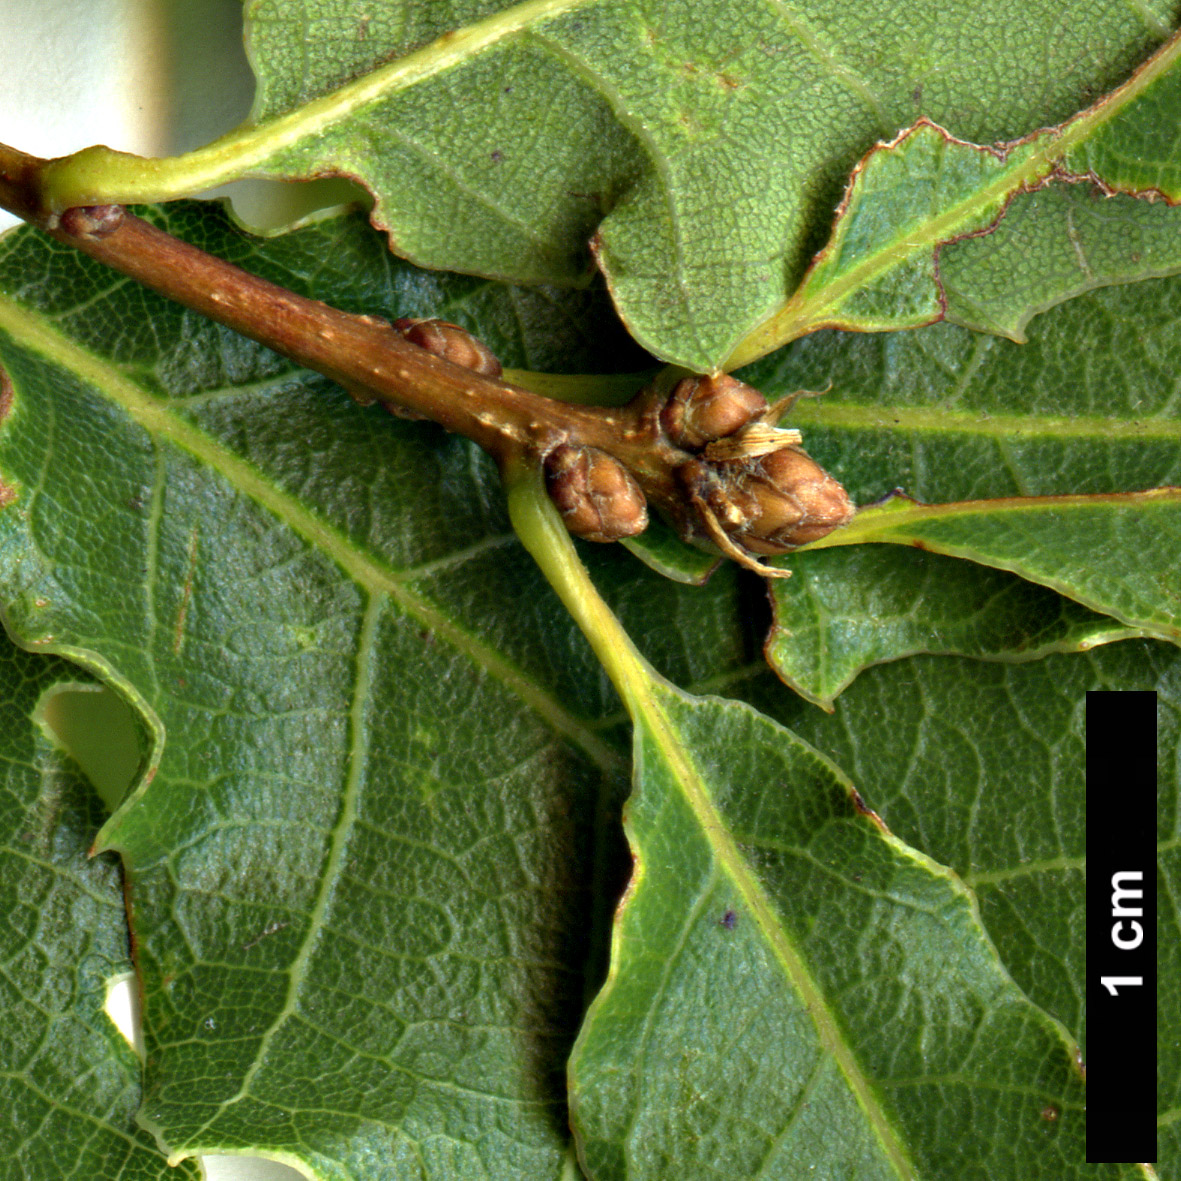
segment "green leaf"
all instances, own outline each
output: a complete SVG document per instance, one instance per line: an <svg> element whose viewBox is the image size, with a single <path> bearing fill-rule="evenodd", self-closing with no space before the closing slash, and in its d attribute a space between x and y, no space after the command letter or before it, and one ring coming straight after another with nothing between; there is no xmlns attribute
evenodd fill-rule
<svg viewBox="0 0 1181 1181"><path fill-rule="evenodd" d="M164 1116L170 1150L251 1148L317 1168L323 1176L367 1180L368 1153L405 1154L429 1178L572 1176L561 1070L603 942L618 865L609 822L618 790L618 705L587 648L510 539L492 471L467 444L353 404L326 382L146 294L29 232L7 240L0 255L5 363L15 388L0 434L0 476L13 499L0 515L0 587L21 638L67 649L123 685L165 732L152 779L107 835L129 849L147 998L150 1116ZM737 685L750 668L761 586L726 566L699 590L652 577L612 547L584 546L596 576L659 666L685 684ZM396 313L401 292L358 222L328 222L261 244L235 233L215 211L176 207L165 223L259 271L339 304L355 284L368 311ZM881 838L850 810L846 776L821 759L816 774L838 829L887 852L886 863L943 892L980 947L966 896L939 870ZM410 1035L381 1057L409 1011L428 1044L459 1048L434 1075ZM456 873L420 869L433 848L476 870L471 894ZM412 1068L420 1088L403 1109L383 1086ZM1036 1107L1034 1131L1061 1145L1071 1120L1043 1121ZM370 634L370 714L355 662ZM488 1080L515 1085L535 1104L508 1105ZM336 938L300 944L319 912ZM245 1093L198 1136L197 1127L245 1082ZM1044 1018L1021 1003L1039 1037L1060 1048ZM526 1022L479 1023L477 1003ZM481 1070L481 1086L459 1094L464 1069ZM255 1052L271 1024L280 1032L266 1057ZM357 946L367 935L386 956L370 960ZM817 1160L849 1129L835 1122ZM128 580L153 555L159 574ZM857 946L839 939L832 949L855 961ZM441 930L458 932L447 949L430 942ZM454 998L476 998L456 1024ZM389 886L388 901L353 885ZM756 717L755 735L783 734ZM337 847L340 876L323 872Z"/></svg>
<svg viewBox="0 0 1181 1181"><path fill-rule="evenodd" d="M1064 163L1066 169L1106 188L1123 192L1148 192L1176 202L1181 184L1181 161L1177 154L1177 142L1172 128L1181 105L1181 72L1170 70L1152 76L1136 100L1108 117L1104 114L1095 130L1070 148Z"/></svg>
<svg viewBox="0 0 1181 1181"><path fill-rule="evenodd" d="M120 869L111 856L88 859L87 848L103 814L98 798L79 770L57 748L42 722L42 710L53 694L93 683L68 663L20 651L0 631L0 777L6 805L0 815L0 906L4 915L0 1007L5 1015L0 1055L4 1065L0 1094L6 1116L0 1134L0 1153L11 1181L40 1181L118 1177L127 1181L163 1181L164 1177L198 1178L195 1164L173 1172L148 1135L134 1124L140 1097L140 1065L135 1054L103 1011L108 985L131 971Z"/></svg>
<svg viewBox="0 0 1181 1181"><path fill-rule="evenodd" d="M1174 557L1181 548L1181 488L1162 488L1141 493L1019 498L927 505L900 496L862 511L851 525L817 545L843 545L871 541L905 545L972 560L1020 574L1150 635L1181 642L1181 575Z"/></svg>
<svg viewBox="0 0 1181 1181"><path fill-rule="evenodd" d="M494 469L466 442L355 404L327 382L25 230L0 246L0 358L12 388L0 435L0 473L10 501L0 515L0 578L7 617L23 643L69 654L123 689L148 719L155 741L151 770L100 836L128 862L148 1054L144 1119L173 1155L250 1151L301 1164L325 1177L370 1181L370 1161L414 1162L425 1178L572 1177L562 1075L590 978L600 970L605 926L618 849L601 822L627 763L592 723L616 704L582 641L559 658L552 643L574 631L552 599L533 604L536 576L508 533ZM170 209L164 224L311 294L394 314L410 269L394 267L359 218L323 223L263 244L245 237L218 210L194 205Z"/></svg>
<svg viewBox="0 0 1181 1181"><path fill-rule="evenodd" d="M1002 215L1008 196L1028 178L1048 169L1037 142L994 151L959 141L942 128L924 119L888 144L878 145L858 164L837 214L833 235L790 300L738 347L732 363L744 364L809 331L829 327L870 332L911 328L938 321L943 311L937 268L938 248L942 243L983 232Z"/></svg>
<svg viewBox="0 0 1181 1181"><path fill-rule="evenodd" d="M1117 643L1091 653L1014 665L927 656L868 670L840 698L832 718L789 698L765 675L734 686L749 700L770 712L841 765L896 835L956 871L972 889L983 921L1010 974L1032 1000L1056 1018L1085 1046L1085 844L1087 823L1102 823L1101 811L1088 815L1085 797L1085 693L1089 690L1155 690L1159 693L1158 826L1160 997L1158 1100L1159 1148L1156 1177L1173 1177L1181 1167L1181 1141L1176 1130L1181 1084L1179 915L1174 901L1181 886L1181 866L1178 862L1178 745L1181 740L1181 655L1171 644Z"/></svg>
<svg viewBox="0 0 1181 1181"><path fill-rule="evenodd" d="M388 229L398 252L424 265L528 282L581 283L590 272L589 239L632 334L652 353L699 371L719 365L742 342L743 361L786 340L783 330L758 328L785 308L814 248L817 227L858 158L923 115L976 142L1007 141L1062 122L1123 79L1168 32L1173 14L1167 4L1062 6L1060 0L1028 0L1016 16L981 20L975 3L921 1L898 11L870 0L836 6L771 7L748 0L682 0L655 13L636 0L529 0L513 5L454 0L423 6L404 1L375 13L348 0L329 0L310 17L277 0L259 0L250 9L249 43L260 86L252 121L201 151L170 160L148 162L95 148L50 169L49 198L56 208L108 200L151 200L188 194L243 174L306 177L338 172L361 178L376 194L375 222ZM918 205L948 231L919 234L925 250L995 214L1006 193L1044 178L1066 150L1098 132L1144 90L1155 118L1169 117L1164 89L1150 86L1169 63L1167 54L1120 97L1093 109L1060 140L1047 132L1008 180L978 201L959 190L937 211L928 187ZM1060 34L1063 27L1086 28L1088 50ZM901 258L897 242L885 248L891 264Z"/></svg>
<svg viewBox="0 0 1181 1181"><path fill-rule="evenodd" d="M822 397L800 399L787 421L804 432L804 446L843 482L858 503L869 504L898 489L926 503L1006 497L1118 493L1181 484L1181 416L1174 398L1175 367L1181 355L1181 279L1173 277L1096 290L1053 308L1030 325L1030 339L1024 346L943 323L900 334L817 333L748 368L741 376L776 397L796 389L832 389Z"/></svg>
<svg viewBox="0 0 1181 1181"><path fill-rule="evenodd" d="M1166 110L1168 100L1181 89L1173 79L1181 41L1175 38L1118 90L1058 128L990 147L966 143L924 118L887 144L877 146L857 165L837 214L832 236L789 301L736 348L729 364L742 365L805 333L825 326L860 331L898 330L932 323L947 315L967 326L993 330L993 320L972 314L976 285L1008 288L1009 317L1022 323L1037 311L1072 294L1104 284L1181 270L1177 233L1181 220L1162 207L1145 214L1132 202L1120 202L1101 219L1082 217L1078 226L1060 213L1061 199L1024 204L1024 233L1034 244L1018 256L983 245L959 254L954 274L966 297L950 302L940 274L942 248L987 235L1004 216L1009 202L1055 178L1065 157L1100 134L1112 154L1149 147L1138 130L1147 116L1175 123L1178 110ZM1176 143L1159 135L1150 146L1158 151L1140 160L1158 181L1141 195L1181 200L1181 191L1160 179L1181 166ZM1148 232L1156 249L1128 252L1127 239ZM1101 187L1108 178L1092 167L1086 179ZM1061 256L1069 248L1071 266L1064 282ZM1041 221L1042 207L1060 215ZM1132 138L1123 144L1119 131Z"/></svg>
<svg viewBox="0 0 1181 1181"><path fill-rule="evenodd" d="M919 653L963 654L989 660L1030 661L1051 653L1083 651L1098 645L1145 634L1008 573L930 553L887 546L865 546L847 554L837 550L809 550L791 559L793 578L768 582L776 619L765 646L768 661L790 687L830 712L837 697L865 667Z"/></svg>
<svg viewBox="0 0 1181 1181"><path fill-rule="evenodd" d="M927 657L869 670L842 694L832 718L787 699L766 681L751 682L746 694L844 767L896 835L956 871L973 890L984 922L1007 967L1032 1000L1058 1018L1085 1047L1085 883L1087 823L1103 823L1101 811L1088 815L1085 797L1085 693L1091 690L1157 690L1159 697L1159 768L1160 972L1161 1132L1168 1131L1181 1089L1181 1058L1176 1045L1181 1016L1172 1000L1181 990L1181 958L1176 955L1178 916L1171 902L1180 883L1177 850L1178 745L1181 740L1181 652L1157 641L1113 644L1093 652L1020 664L982 664L970 660ZM1159 1176L1172 1176L1181 1162L1175 1137L1168 1152L1163 1139Z"/></svg>
<svg viewBox="0 0 1181 1181"><path fill-rule="evenodd" d="M1051 309L1031 325L1030 340L1023 346L942 323L895 336L820 332L747 369L742 376L775 396L800 388L832 388L830 393L798 401L788 421L803 431L805 448L843 481L857 501L870 504L897 488L928 502L980 501L1031 496L1108 495L1181 483L1181 426L1174 394L1176 358L1181 357L1181 325L1176 310L1181 283L1176 277L1099 289ZM998 520L1021 518L1015 510L985 504L956 551L1015 570L1154 634L1173 635L1178 616L1169 522L1164 496L1124 530L1108 530L1120 513L1118 495L1110 510L1082 500L1062 520L1064 531L1047 540L1060 556L1037 559L1023 542L1017 563L1007 561L1017 551L996 534ZM824 557L824 609L838 627L863 615L867 601L884 606L883 593L861 572L867 563L892 561L864 557L851 547ZM884 636L869 629L843 631L843 667L828 687L810 685L816 699L826 700L849 672L882 658ZM771 592L784 604L803 594L782 586ZM807 550L783 562L792 568L812 561ZM1051 607L1049 616L1030 624L1035 635L1059 613ZM840 530L827 540L838 545L855 534ZM902 600L913 599L919 588L897 587ZM790 681L805 674L784 666ZM808 663L805 650L793 657Z"/></svg>
<svg viewBox="0 0 1181 1181"><path fill-rule="evenodd" d="M635 792L628 815L638 874L620 921L611 979L588 1016L572 1061L573 1110L592 1177L802 1176L817 1165L863 1178L951 1176L967 1157L988 1177L1101 1176L1112 1171L1083 1166L1081 1082L1061 1034L1028 1002L997 963L964 886L912 851L884 839L858 809L851 785L820 754L736 702L687 699L668 691L657 696L668 727L638 725ZM1049 1105L1060 1113L1051 1138L1039 1113ZM944 1119L956 1131L945 1138L937 1131Z"/></svg>
<svg viewBox="0 0 1181 1181"><path fill-rule="evenodd" d="M1169 275L1181 268L1181 227L1178 212L1167 206L1119 195L1104 200L1092 187L1061 185L1015 196L997 227L986 235L971 236L944 246L938 254L939 277L948 319L965 326L1001 334L1023 343L1028 320L1055 304L1101 286Z"/></svg>
<svg viewBox="0 0 1181 1181"><path fill-rule="evenodd" d="M949 1177L971 1159L980 1177L1118 1176L1119 1169L1085 1164L1081 1071L1060 1028L1029 1002L997 960L967 889L949 873L889 836L839 769L815 749L740 702L691 698L659 679L641 658L597 595L537 477L526 471L510 478L510 512L522 539L585 632L624 698L635 725L635 785L625 819L636 865L616 926L610 976L587 1016L570 1064L572 1116L584 1165L593 1178L801 1177L817 1168L861 1178Z"/></svg>
<svg viewBox="0 0 1181 1181"><path fill-rule="evenodd" d="M702 585L721 562L720 558L682 542L671 527L657 517L652 518L646 531L638 537L625 540L622 544L654 570L673 580L691 585Z"/></svg>

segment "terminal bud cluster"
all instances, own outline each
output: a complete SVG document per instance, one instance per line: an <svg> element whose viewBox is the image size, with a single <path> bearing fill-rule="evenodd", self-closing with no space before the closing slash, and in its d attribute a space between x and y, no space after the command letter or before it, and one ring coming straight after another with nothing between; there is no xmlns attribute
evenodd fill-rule
<svg viewBox="0 0 1181 1181"><path fill-rule="evenodd" d="M773 425L784 404L770 405L758 390L724 374L683 379L674 389L661 411L661 420L672 441L697 454L676 468L676 475L698 519L684 519L682 533L701 531L723 552L747 566L778 577L788 572L763 564L750 555L777 555L821 538L851 519L856 509L843 487L799 446L800 433Z"/></svg>
<svg viewBox="0 0 1181 1181"><path fill-rule="evenodd" d="M548 490L570 532L590 541L609 542L640 534L648 526L647 498L653 499L686 540L718 550L742 564L769 576L784 577L790 572L764 564L758 557L781 554L820 538L851 519L856 509L841 485L799 446L800 433L773 425L792 398L771 405L760 391L726 374L685 377L666 396L647 389L615 416L602 419L616 426L616 440L585 442L576 422L570 431L553 435L541 452ZM457 325L435 320L398 320L395 326L408 340L445 359L493 377L501 374L500 363L486 346ZM643 458L633 452L646 447Z"/></svg>

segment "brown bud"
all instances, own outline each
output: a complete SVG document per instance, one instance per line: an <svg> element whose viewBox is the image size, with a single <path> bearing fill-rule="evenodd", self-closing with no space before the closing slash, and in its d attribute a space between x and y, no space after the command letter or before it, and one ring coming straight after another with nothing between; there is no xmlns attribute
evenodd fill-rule
<svg viewBox="0 0 1181 1181"><path fill-rule="evenodd" d="M67 209L61 215L59 225L61 230L75 237L97 239L107 236L119 227L124 219L125 211L123 206L111 204L92 206L78 206Z"/></svg>
<svg viewBox="0 0 1181 1181"><path fill-rule="evenodd" d="M768 402L758 390L725 374L685 378L676 385L661 411L660 420L668 437L675 445L691 449L699 449L711 441L731 435L768 409Z"/></svg>
<svg viewBox="0 0 1181 1181"><path fill-rule="evenodd" d="M639 534L646 529L648 521L645 497L633 477L619 461L605 452L591 447L562 444L548 454L545 461L546 482L549 494L562 515L567 529L574 535L596 542L608 542Z"/></svg>
<svg viewBox="0 0 1181 1181"><path fill-rule="evenodd" d="M856 509L842 485L799 447L789 446L760 457L743 476L740 487L758 503L758 511L739 532L740 543L759 553L779 553L821 538L851 519Z"/></svg>
<svg viewBox="0 0 1181 1181"><path fill-rule="evenodd" d="M754 560L751 554L778 555L822 537L851 519L856 509L841 485L800 448L793 445L753 457L722 461L698 459L682 464L676 473L697 511L697 519L685 521L690 535L700 535L700 529L729 556L762 573L783 576L786 572L773 570Z"/></svg>
<svg viewBox="0 0 1181 1181"><path fill-rule="evenodd" d="M460 326L440 319L416 319L402 318L395 321L395 328L410 342L441 358L495 379L503 373L501 363L488 346Z"/></svg>

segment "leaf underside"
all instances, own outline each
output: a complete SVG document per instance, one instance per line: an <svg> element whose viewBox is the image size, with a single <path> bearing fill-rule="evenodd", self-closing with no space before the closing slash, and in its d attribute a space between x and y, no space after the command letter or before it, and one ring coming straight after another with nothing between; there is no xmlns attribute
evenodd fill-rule
<svg viewBox="0 0 1181 1181"><path fill-rule="evenodd" d="M396 250L426 266L475 271L517 281L580 282L587 272L589 236L625 322L650 352L693 369L716 367L752 332L764 353L798 333L767 328L801 293L792 294L835 194L860 156L922 117L947 127L959 139L989 144L1063 121L1122 79L1170 29L1175 5L1128 8L1032 0L998 37L972 4L911 4L902 14L873 3L766 5L740 0L676 3L654 11L634 0L536 0L523 4L401 4L378 20L347 0L324 5L312 29L274 0L261 0L249 9L249 44L260 86L253 114L262 173L305 176L338 170L362 178L377 196L376 223L388 229ZM864 277L838 321L856 327L900 327L937 318L942 302L933 268L939 245L990 226L1012 195L1046 177L1050 163L1020 169L1044 145L1013 150L1009 159L919 132L906 147L937 151L911 174L914 152L895 152L908 176L890 178L879 202L860 203L861 246L844 251L847 267L869 263L881 278ZM1166 191L1181 166L1175 141L1142 129L1175 121L1180 100L1168 66L1128 109L1098 106L1084 120L1069 167L1131 191ZM1067 285L1142 277L1178 259L1098 259L1092 267L1084 258ZM306 134L267 137L264 128L334 94L340 113L307 121ZM1030 232L1049 251L1062 239L1060 224L1038 218ZM974 284L1007 281L992 255L972 267ZM1028 251L1014 270L1041 293L1047 282ZM1087 28L1089 44L1105 46L1103 63L1078 50L1068 28ZM453 29L468 51L434 39ZM1123 164L1129 150L1139 151L1139 173ZM1148 216L1153 227L1170 220L1162 207ZM988 175L1014 171L1007 187Z"/></svg>
<svg viewBox="0 0 1181 1181"><path fill-rule="evenodd" d="M853 549L818 550L797 555L791 562L793 578L770 586L776 620L765 650L770 664L797 692L828 709L863 667L921 653L949 653L1010 662L1034 660L1055 652L1075 652L1145 633L1011 574L929 552L893 546L866 546Z"/></svg>
<svg viewBox="0 0 1181 1181"><path fill-rule="evenodd" d="M856 805L852 787L818 752L740 703L686 697L670 690L656 694L657 720L637 719L635 789L627 816L638 868L619 919L611 978L591 1009L571 1063L572 1109L585 1163L593 1177L803 1177L816 1168L815 1145L822 1142L825 1169L857 1178L1116 1176L1115 1169L1083 1165L1083 1078L1059 1029L1025 998L994 956L963 884L897 842L886 841ZM1055 1110L1052 1131L1042 1112Z"/></svg>
<svg viewBox="0 0 1181 1181"><path fill-rule="evenodd" d="M665 727L636 729L638 792L627 815L639 872L615 929L611 973L577 1041L568 1095L565 1064L606 963L612 901L628 869L617 831L628 758L622 711L590 651L510 535L494 471L469 444L356 405L323 380L24 231L0 249L0 606L18 642L70 656L133 699L155 734L150 774L101 835L129 864L148 1048L144 1120L170 1152L264 1151L336 1181L558 1178L589 1177L810 1176L841 1161L856 1177L1133 1178L1138 1168L1083 1164L1080 1083L1069 1046L1084 1039L1082 703L1086 688L1157 688L1161 695L1161 996L1178 997L1177 649L1136 634L1175 635L1179 615L1170 526L1142 508L1105 521L1101 561L1086 561L1096 521L1059 521L1041 565L1006 563L1030 580L894 545L803 552L775 604L779 671L832 718L783 688L762 664L762 587L726 566L699 588L651 575L616 547L584 547L595 580L655 665L689 690L743 696L794 734L736 703L660 695ZM658 12L623 0L321 6L318 24L264 0L249 7L260 127L365 75L461 25L498 32L485 47L275 150L254 171L296 175L343 169L369 182L398 251L433 265L557 286L545 291L414 271L355 219L327 221L260 244L213 210L180 205L158 216L168 228L286 285L354 311L445 315L473 327L512 367L609 373L642 365L590 277L589 234L628 328L654 353L702 369L719 363L792 298L853 164L922 115L979 144L1062 123L1121 81L1167 34L1177 6L1024 3L999 35L974 6L674 4ZM849 202L828 253L809 275L820 307L851 273L850 299L904 321L957 320L887 337L818 331L747 371L771 395L834 387L793 410L809 449L866 504L899 488L926 502L1136 492L1180 483L1175 374L1181 347L1174 210L1072 182L994 200L977 181L948 236L948 168L977 168L988 154L923 125L872 160L903 178ZM1120 118L1100 114L1061 169L1135 192L1176 190L1174 145L1151 130L1176 123L1175 71L1162 71ZM1161 1016L1161 1178L1181 1168L1181 1011L1165 1000ZM1002 506L974 518L950 551L990 562ZM927 183L913 250L874 231ZM670 545L659 558L673 577L695 582L707 569ZM900 839L883 837L849 795L852 784Z"/></svg>
<svg viewBox="0 0 1181 1181"><path fill-rule="evenodd" d="M655 10L639 0L524 0L516 5L445 0L425 7L402 0L375 13L351 0L325 0L311 16L280 0L259 0L248 8L247 40L260 89L251 121L206 148L174 160L144 161L99 150L54 171L54 205L182 197L245 174L303 178L339 173L362 180L375 195L374 218L398 253L420 264L524 283L584 284L598 265L633 336L651 353L694 370L738 366L826 323L878 328L926 322L943 312L938 258L944 245L988 228L1014 196L1045 183L1093 183L1143 196L1176 196L1177 145L1151 129L1177 120L1176 44L1168 44L1135 76L1132 70L1167 38L1178 14L1173 0L1128 6L1037 0L981 21L976 4L921 2L897 13L869 0L763 4L757 0L679 0ZM1176 270L1175 248L1113 256L1053 214L1026 221L1033 246L1020 256L972 255L973 283L1011 290L1007 307L973 310L970 289L954 312L992 330L1015 331L1047 295ZM857 161L862 182L884 167L892 176L867 196L850 193L828 249L797 291ZM1170 236L1164 207L1145 216L1131 198L1106 216L1157 239ZM870 151L909 128L891 151Z"/></svg>
<svg viewBox="0 0 1181 1181"><path fill-rule="evenodd" d="M151 718L159 744L153 779L105 827L101 842L124 853L131 874L149 1059L145 1120L174 1153L252 1150L303 1160L326 1177L366 1177L374 1153L394 1171L420 1159L431 1176L560 1177L568 1150L561 1071L584 998L594 886L616 881L611 838L599 838L596 817L619 792L624 761L584 720L614 701L582 649L560 671L580 670L587 688L576 701L556 695L541 636L569 631L553 604L539 603L532 626L517 618L534 576L508 535L492 468L466 443L354 404L327 382L24 233L8 240L0 269L25 302L6 305L3 364L13 385L0 469L15 498L5 511L0 554L10 626L28 641L66 651L119 683ZM374 235L354 218L268 244L270 273L308 267L305 289L334 300L367 264L376 311L402 296ZM176 208L167 223L241 257L257 249L214 209Z"/></svg>
<svg viewBox="0 0 1181 1181"><path fill-rule="evenodd" d="M120 868L110 855L88 861L87 849L103 813L97 797L78 769L57 749L39 719L39 707L49 695L90 680L69 663L21 651L0 633L0 782L5 800L0 841L0 901L4 915L0 1008L5 1015L0 1054L4 1067L0 1090L5 1115L0 1125L0 1153L11 1181L90 1181L97 1177L118 1177L127 1181L162 1181L166 1177L197 1179L198 1169L189 1162L179 1172L171 1170L149 1136L134 1124L140 1098L139 1061L103 1011L108 983L131 972Z"/></svg>
<svg viewBox="0 0 1181 1181"><path fill-rule="evenodd" d="M614 829L627 761L617 702L580 638L508 534L492 471L467 444L354 404L328 384L24 231L6 241L0 260L0 356L14 391L0 431L0 477L13 499L0 514L0 574L9 624L23 642L68 652L130 693L157 728L154 777L103 832L130 862L149 1054L146 1119L173 1152L266 1151L338 1179L560 1176L571 1167L562 1068L606 949L608 904L624 873ZM739 706L667 705L737 717L726 807L828 807L834 828L885 872L938 889L988 995L1010 995L961 887L909 850L885 842L849 804L849 780L875 808L891 797L857 752L887 746L880 727L905 723L916 661L871 670L836 701L844 740L759 669L757 583L724 567L702 589L672 584L611 547L585 547L594 577L657 666L688 688L751 695L843 766L838 771ZM791 1010L795 1042L759 1040L757 1060L812 1063L837 1109L861 1113L820 1126L810 1151L766 1173L778 1177L859 1144L880 1169L931 1171L947 1147L918 1144L920 1122L956 1108L948 1093L886 1086L875 1036L845 1010L837 974L886 954L912 908L861 916L868 926L821 940L825 907L767 911L800 947L828 1012L825 1047L746 913L730 928L707 890L695 930L738 974L710 984L710 960L677 960L686 1004L756 976ZM251 243L212 209L174 207L164 223L325 300L359 283L370 311L392 313L401 294L375 237L354 220L324 222L283 239ZM1041 988L1043 962L1081 963L1081 927L1038 919L1035 902L1049 879L1033 875L1031 892L998 893L981 912L1008 968L1033 1000L1078 1035L1077 976ZM1011 1011L1052 1050L1017 1122L1047 1179L1080 1167L1070 1059L1060 1034L1014 991ZM922 741L953 741L976 679L1001 676L1012 702L1036 703L1048 661L1020 665L932 662L956 674L927 688L920 715L958 720ZM615 1162L634 1152L600 1083L576 1072L572 1099L595 1181L618 1176ZM661 1091L635 1110L640 1126L723 1133L692 1070L671 1115ZM985 866L994 876L1022 863L987 827L1008 822L1011 795L1040 765L1020 758L995 810L979 810L973 840L1004 851ZM736 863L747 886L763 882L766 849L807 842L780 817ZM660 1043L686 1047L647 971L628 981ZM1128 685L1171 674L1169 646L1118 644ZM1028 816L1051 850L1041 860L1076 858L1077 840L1050 828L1066 779L1049 778L1053 798ZM798 790L770 797L743 751L748 737ZM926 830L898 831L972 882L976 871ZM1065 610L1056 596L1029 605L1030 626L1049 632ZM980 1051L979 1094L993 1095L987 1064L1012 1050L1005 1033ZM760 1029L740 987L728 1004L745 1035ZM950 1003L940 987L915 986L915 1011ZM995 731L975 741L1001 749L1014 718L994 710ZM625 940L615 977L644 956L644 940ZM993 1145L986 1153L997 1177L1024 1174ZM963 767L904 738L896 751ZM586 1027L580 1060L598 1058L597 1023ZM632 814L676 804L659 786ZM970 790L967 776L945 782L949 801Z"/></svg>

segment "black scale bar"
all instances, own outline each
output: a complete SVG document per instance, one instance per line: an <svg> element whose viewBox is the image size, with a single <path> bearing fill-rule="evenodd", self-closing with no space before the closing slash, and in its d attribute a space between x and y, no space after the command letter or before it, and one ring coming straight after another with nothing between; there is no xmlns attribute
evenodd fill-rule
<svg viewBox="0 0 1181 1181"><path fill-rule="evenodd" d="M1086 694L1087 915L1087 1162L1151 1163L1157 1159L1156 1111L1157 1025L1156 911L1157 719L1155 692L1092 691Z"/></svg>

